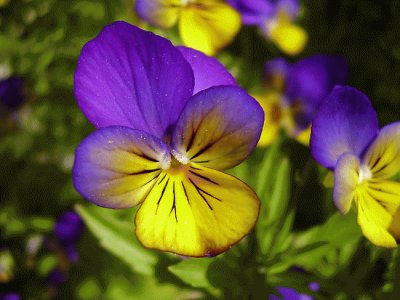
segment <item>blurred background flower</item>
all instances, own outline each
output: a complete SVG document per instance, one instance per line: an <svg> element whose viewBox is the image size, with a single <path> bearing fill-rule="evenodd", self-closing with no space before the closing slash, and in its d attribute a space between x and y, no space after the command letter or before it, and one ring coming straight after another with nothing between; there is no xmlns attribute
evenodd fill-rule
<svg viewBox="0 0 400 300"><path fill-rule="evenodd" d="M229 5L223 0L137 0L135 8L140 17L154 26L166 29L173 27L178 22L180 36L184 45L201 51L209 55L213 55L218 51L232 42L240 28L241 23L239 14Z"/></svg>
<svg viewBox="0 0 400 300"><path fill-rule="evenodd" d="M229 5L230 4L239 11L242 17L242 21L244 25L253 25L258 27L267 39L268 39L275 43L280 50L289 55L297 55L303 50L306 45L308 38L307 32L295 23L295 22L300 10L300 4L298 0L228 0Z"/></svg>
<svg viewBox="0 0 400 300"><path fill-rule="evenodd" d="M345 84L347 79L348 69L347 63L345 58L341 56L329 55L315 55L301 60L293 64L289 64L284 58L278 58L268 61L264 67L264 93L259 95L254 95L264 109L266 115L263 132L258 146L267 146L274 142L277 138L281 129L284 129L289 136L296 139L303 144L308 145L310 134L310 130L311 122L322 101L329 93L335 85Z"/></svg>

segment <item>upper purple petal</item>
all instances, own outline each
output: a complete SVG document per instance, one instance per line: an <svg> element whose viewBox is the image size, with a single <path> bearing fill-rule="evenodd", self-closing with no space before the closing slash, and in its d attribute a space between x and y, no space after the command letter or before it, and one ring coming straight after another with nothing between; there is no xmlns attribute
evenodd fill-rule
<svg viewBox="0 0 400 300"><path fill-rule="evenodd" d="M277 9L278 11L282 11L288 16L292 19L295 19L297 16L299 12L300 5L298 0L278 0L276 3Z"/></svg>
<svg viewBox="0 0 400 300"><path fill-rule="evenodd" d="M264 68L264 79L267 86L279 89L283 89L283 88L286 83L286 77L290 70L290 66L286 59L279 57L280 58L275 58L270 60L265 63Z"/></svg>
<svg viewBox="0 0 400 300"><path fill-rule="evenodd" d="M367 96L354 88L348 87L337 86L321 105L319 111L313 121L310 145L312 154L316 161L325 167L333 170L340 155L346 152L352 153L359 157L375 137L379 129L377 116Z"/></svg>
<svg viewBox="0 0 400 300"><path fill-rule="evenodd" d="M75 87L75 95L84 114L97 127L105 127L113 125L121 125L148 132L157 137L163 137L170 126L176 122L184 105L193 92L194 82L193 72L189 64L182 55L168 40L124 22L119 21L106 26L96 38L86 44L82 50L74 77Z"/></svg>
<svg viewBox="0 0 400 300"><path fill-rule="evenodd" d="M195 84L193 94L206 89L213 86L222 85L236 85L236 81L233 77L223 65L216 59L212 57L206 55L199 51L186 47L180 46L177 47L185 58L190 64L193 70L195 80Z"/></svg>
<svg viewBox="0 0 400 300"><path fill-rule="evenodd" d="M315 55L299 61L292 66L287 78L286 93L289 101L301 101L316 110L321 102L331 91L335 85L344 85L347 79L348 68L346 60L343 56L329 55Z"/></svg>

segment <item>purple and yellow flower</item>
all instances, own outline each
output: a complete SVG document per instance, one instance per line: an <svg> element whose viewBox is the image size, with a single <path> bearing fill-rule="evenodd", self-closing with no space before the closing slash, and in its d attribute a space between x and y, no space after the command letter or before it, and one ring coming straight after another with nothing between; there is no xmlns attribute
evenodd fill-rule
<svg viewBox="0 0 400 300"><path fill-rule="evenodd" d="M179 22L179 32L184 45L197 49L209 55L213 54L230 43L234 38L240 29L241 25L240 14L223 0L136 0L136 10L139 16L154 26L167 29L172 27Z"/></svg>
<svg viewBox="0 0 400 300"><path fill-rule="evenodd" d="M236 85L234 79L218 61L190 48L174 47L168 40L123 22L115 22L108 26L94 39L86 44L82 50L75 75L75 94L81 109L88 119L98 128L77 147L73 171L74 186L85 198L98 205L109 208L128 208L141 204L135 218L136 234L141 243L146 247L188 256L212 256L226 250L245 236L252 228L257 220L259 209L259 199L249 186L232 176L220 172L237 165L246 158L256 145L262 130L263 112L259 104L241 88Z"/></svg>
<svg viewBox="0 0 400 300"><path fill-rule="evenodd" d="M352 87L335 87L331 94L325 99L318 113L313 121L310 146L312 154L318 163L327 168L334 171L334 189L333 196L334 202L341 213L346 214L354 204L357 211L357 221L363 233L373 244L384 247L395 248L400 238L400 184L392 178L400 171L400 122L393 123L379 129L377 116L367 96Z"/></svg>
<svg viewBox="0 0 400 300"><path fill-rule="evenodd" d="M259 142L259 146L266 146L270 144L277 138L279 133L282 128L286 131L289 136L295 138L302 143L308 145L309 141L311 121L318 109L321 102L329 93L336 84L344 84L347 78L347 63L343 56L325 55L315 55L310 57L303 59L292 65L282 58L278 58L268 61L265 65L264 71L266 92L258 95L254 95L265 111L265 118L264 127L261 138Z"/></svg>
<svg viewBox="0 0 400 300"><path fill-rule="evenodd" d="M299 13L299 4L297 0L228 0L229 3L241 13L243 24L258 26L265 36L272 41L285 53L291 55L295 55L301 52L304 48L308 40L308 36L306 31L294 23Z"/></svg>

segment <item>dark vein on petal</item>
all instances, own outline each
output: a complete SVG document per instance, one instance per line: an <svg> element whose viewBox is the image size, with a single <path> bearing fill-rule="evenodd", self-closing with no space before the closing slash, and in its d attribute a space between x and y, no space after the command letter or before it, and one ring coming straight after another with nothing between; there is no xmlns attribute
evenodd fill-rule
<svg viewBox="0 0 400 300"><path fill-rule="evenodd" d="M176 205L176 201L175 186L175 181L173 184L173 202L170 212L170 216L173 210L174 212L176 222L178 222L177 216Z"/></svg>
<svg viewBox="0 0 400 300"><path fill-rule="evenodd" d="M146 185L155 179L158 178L158 177L160 173L159 173L150 180L140 186L141 187L145 186Z"/></svg>
<svg viewBox="0 0 400 300"><path fill-rule="evenodd" d="M163 196L168 185L169 181L170 178L168 178L167 182L166 182L164 187L163 188L160 196L157 202L156 215L159 207L159 205Z"/></svg>
<svg viewBox="0 0 400 300"><path fill-rule="evenodd" d="M162 183L162 181L166 178L167 174L165 173L161 180L158 182L158 185Z"/></svg>
<svg viewBox="0 0 400 300"><path fill-rule="evenodd" d="M214 184L219 185L218 183L205 176L192 171L192 170L189 169L189 172L209 182Z"/></svg>
<svg viewBox="0 0 400 300"><path fill-rule="evenodd" d="M192 183L195 188L197 192L200 196L205 202L211 211L212 210L213 210L212 206L209 203L206 198L202 195L200 191L202 191L192 180L191 178L188 178L191 183Z"/></svg>
<svg viewBox="0 0 400 300"><path fill-rule="evenodd" d="M151 173L157 171L161 170L158 167L157 169L145 170L137 172L130 173L126 174L130 176L134 175L138 175Z"/></svg>
<svg viewBox="0 0 400 300"><path fill-rule="evenodd" d="M186 198L189 205L190 205L190 201L188 196L187 193L186 189L183 183L183 181L181 181L182 187Z"/></svg>

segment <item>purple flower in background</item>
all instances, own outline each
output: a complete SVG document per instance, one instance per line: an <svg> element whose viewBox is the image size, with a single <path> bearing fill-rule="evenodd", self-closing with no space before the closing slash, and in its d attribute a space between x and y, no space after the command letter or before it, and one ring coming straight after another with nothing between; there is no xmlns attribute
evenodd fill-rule
<svg viewBox="0 0 400 300"><path fill-rule="evenodd" d="M75 76L75 94L81 110L98 129L84 140L77 149L73 170L73 179L75 187L85 198L100 206L111 208L127 208L141 204L135 218L136 234L141 243L146 247L188 256L212 256L228 249L246 235L256 223L259 210L259 201L255 193L243 182L221 171L237 165L247 157L257 144L263 124L263 111L256 101L237 85L227 70L216 60L190 48L174 47L168 40L124 22L117 22L105 27L97 37L85 45L80 56Z"/></svg>
<svg viewBox="0 0 400 300"><path fill-rule="evenodd" d="M324 101L313 122L310 146L312 154L316 161L326 168L334 171L334 184L333 199L335 204L342 214L346 214L351 208L354 202L357 212L357 221L364 235L374 244L382 247L395 248L400 238L400 183L393 178L400 172L400 122L396 122L379 129L378 119L368 97L354 88L337 86Z"/></svg>
<svg viewBox="0 0 400 300"><path fill-rule="evenodd" d="M286 287L277 287L276 289L281 296L272 295L269 295L269 300L313 300L313 297L312 297L308 295L299 293L299 292L292 288Z"/></svg>
<svg viewBox="0 0 400 300"><path fill-rule="evenodd" d="M267 38L273 41L281 50L290 55L295 55L302 51L306 44L308 37L306 32L300 27L294 24L299 12L299 2L296 0L228 0L229 5L230 4L240 12L243 24L258 26Z"/></svg>
<svg viewBox="0 0 400 300"><path fill-rule="evenodd" d="M277 58L269 61L265 64L264 71L266 90L265 94L255 95L265 112L265 121L263 133L259 142L259 146L266 146L272 143L277 137L281 128L284 128L288 134L303 143L308 145L309 139L311 121L318 110L321 102L337 84L344 84L347 78L348 69L346 61L344 57L335 55L323 55L319 54L305 58L291 65L284 58Z"/></svg>
<svg viewBox="0 0 400 300"><path fill-rule="evenodd" d="M0 300L20 300L22 299L19 294L12 292L9 293L0 295Z"/></svg>
<svg viewBox="0 0 400 300"><path fill-rule="evenodd" d="M14 109L20 105L21 105L24 100L22 93L22 88L23 82L22 78L18 77L11 77L7 79L0 80L0 106L6 109Z"/></svg>
<svg viewBox="0 0 400 300"><path fill-rule="evenodd" d="M76 262L78 258L78 253L75 248L75 245L81 236L84 229L84 224L79 215L73 211L67 211L58 219L56 223L54 228L54 232L64 250L65 250L70 261Z"/></svg>

